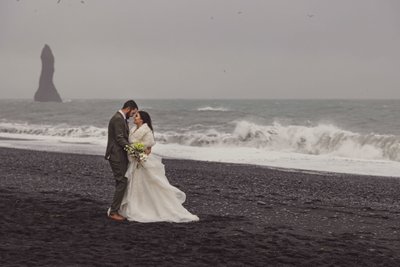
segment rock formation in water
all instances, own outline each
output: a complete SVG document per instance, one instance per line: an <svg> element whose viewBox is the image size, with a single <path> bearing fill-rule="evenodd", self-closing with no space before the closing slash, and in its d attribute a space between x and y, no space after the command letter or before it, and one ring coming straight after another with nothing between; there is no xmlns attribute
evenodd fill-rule
<svg viewBox="0 0 400 267"><path fill-rule="evenodd" d="M47 43L42 50L41 57L42 65L42 69L39 82L39 87L34 96L34 101L45 102L62 102L62 100L54 85L53 81L54 69L54 57L50 48Z"/></svg>

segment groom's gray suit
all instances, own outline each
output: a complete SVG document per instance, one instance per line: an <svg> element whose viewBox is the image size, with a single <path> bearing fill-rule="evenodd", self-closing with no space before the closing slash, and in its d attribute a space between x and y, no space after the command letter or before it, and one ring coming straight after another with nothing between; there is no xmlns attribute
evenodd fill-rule
<svg viewBox="0 0 400 267"><path fill-rule="evenodd" d="M110 211L112 213L117 213L120 207L127 185L127 179L125 175L128 165L128 159L126 151L124 149L125 145L129 144L128 138L129 134L129 128L127 122L121 113L119 111L110 119L108 127L108 139L106 152L105 157L109 162L116 181L116 187Z"/></svg>

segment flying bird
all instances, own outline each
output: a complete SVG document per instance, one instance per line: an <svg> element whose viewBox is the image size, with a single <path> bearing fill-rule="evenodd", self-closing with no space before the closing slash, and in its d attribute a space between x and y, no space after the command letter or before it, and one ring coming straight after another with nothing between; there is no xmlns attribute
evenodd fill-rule
<svg viewBox="0 0 400 267"><path fill-rule="evenodd" d="M79 2L83 4L86 3L82 0ZM57 4L61 2L61 0L58 0L57 3Z"/></svg>
<svg viewBox="0 0 400 267"><path fill-rule="evenodd" d="M307 15L309 18L313 18L315 16L313 14L309 14Z"/></svg>

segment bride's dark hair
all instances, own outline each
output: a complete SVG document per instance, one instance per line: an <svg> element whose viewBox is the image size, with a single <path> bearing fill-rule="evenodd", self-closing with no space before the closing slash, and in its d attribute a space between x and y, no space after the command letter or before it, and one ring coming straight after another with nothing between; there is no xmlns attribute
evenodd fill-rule
<svg viewBox="0 0 400 267"><path fill-rule="evenodd" d="M143 123L146 123L150 129L154 132L151 119L150 115L145 111L140 110L139 112L140 116L143 121Z"/></svg>

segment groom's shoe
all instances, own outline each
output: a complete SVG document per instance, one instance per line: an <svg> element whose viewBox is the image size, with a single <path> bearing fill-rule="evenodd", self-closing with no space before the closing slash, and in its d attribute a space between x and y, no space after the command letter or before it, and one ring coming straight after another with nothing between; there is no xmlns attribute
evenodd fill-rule
<svg viewBox="0 0 400 267"><path fill-rule="evenodd" d="M113 214L109 214L108 217L113 220L118 221L124 221L125 219L125 218L117 213L111 213Z"/></svg>

